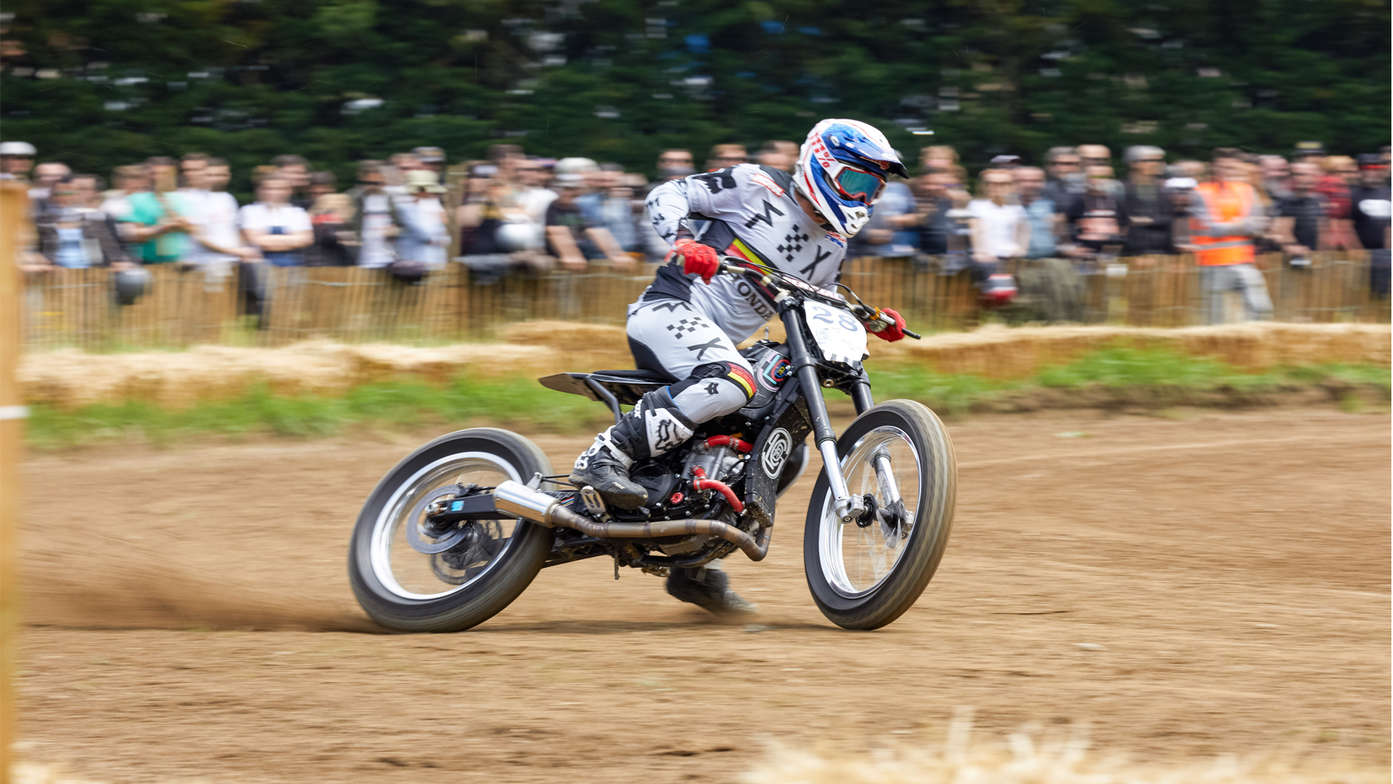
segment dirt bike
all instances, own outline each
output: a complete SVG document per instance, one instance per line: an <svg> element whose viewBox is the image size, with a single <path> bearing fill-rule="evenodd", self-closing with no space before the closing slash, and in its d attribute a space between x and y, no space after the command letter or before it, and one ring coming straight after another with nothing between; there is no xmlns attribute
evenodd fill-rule
<svg viewBox="0 0 1393 784"><path fill-rule="evenodd" d="M861 301L847 286L818 290L795 276L725 258L721 272L748 276L772 298L786 331L785 341L760 340L742 351L757 377L757 393L741 411L707 422L681 446L631 467L631 478L647 490L648 503L635 511L608 507L592 487L573 487L530 440L509 431L484 427L453 432L422 446L394 467L372 491L355 525L349 560L351 585L362 608L380 625L397 630L442 632L467 629L499 613L526 588L542 568L603 555L614 559L616 580L621 566L661 574L672 568L700 566L739 550L757 562L768 553L778 497L797 479L807 461L806 437L811 433L823 465L808 506L803 545L805 575L815 603L830 621L847 629L876 629L896 619L916 601L935 572L948 540L954 510L957 467L952 441L938 417L918 401L894 400L875 405L862 361L868 356L865 323L891 326L891 317ZM559 373L539 379L543 386L604 402L616 418L644 394L674 381L642 369ZM848 393L859 416L837 437L821 392L825 387Z"/></svg>

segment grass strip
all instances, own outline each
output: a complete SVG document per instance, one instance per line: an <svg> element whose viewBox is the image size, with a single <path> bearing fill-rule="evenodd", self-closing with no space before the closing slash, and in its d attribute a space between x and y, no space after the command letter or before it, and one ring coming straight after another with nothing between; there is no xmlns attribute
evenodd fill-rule
<svg viewBox="0 0 1393 784"><path fill-rule="evenodd" d="M43 451L94 443L141 440L160 445L200 435L228 436L267 435L310 437L336 434L355 424L399 430L432 425L459 427L483 423L547 432L594 432L610 420L606 408L590 400L545 389L530 378L485 381L461 377L442 387L412 380L364 385L340 397L278 395L261 386L234 398L175 409L140 401L92 405L70 410L34 405L25 431L30 445ZM1382 366L1327 364L1248 371L1215 360L1156 349L1117 347L1093 351L1067 364L1044 368L1028 380L998 380L970 374L943 374L924 367L876 368L871 374L877 399L906 398L919 400L944 415L960 415L1007 397L1029 396L1033 390L1170 390L1254 392L1320 386L1390 389L1390 369ZM1162 401L1166 397L1150 394L1142 399ZM829 400L841 399L840 393L830 393Z"/></svg>

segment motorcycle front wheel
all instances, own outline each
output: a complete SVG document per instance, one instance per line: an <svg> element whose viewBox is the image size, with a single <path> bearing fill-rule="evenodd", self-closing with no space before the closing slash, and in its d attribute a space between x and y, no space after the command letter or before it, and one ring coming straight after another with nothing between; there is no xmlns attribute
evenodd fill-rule
<svg viewBox="0 0 1393 784"><path fill-rule="evenodd" d="M471 521L440 529L432 528L424 517L426 506L436 499L459 491L460 485L495 486L506 479L527 483L534 474L550 475L552 469L544 453L526 438L502 429L478 428L447 434L414 451L381 479L360 512L350 544L349 580L360 606L378 624L397 631L426 632L458 631L477 625L501 611L529 585L543 565L554 539L551 529L522 519Z"/></svg>
<svg viewBox="0 0 1393 784"><path fill-rule="evenodd" d="M850 494L865 497L870 511L863 519L845 523L838 518L825 468L820 474L812 494L805 524L804 549L805 575L814 600L827 619L846 629L871 630L892 622L910 608L924 590L938 567L949 537L955 505L957 466L953 445L944 425L930 409L913 400L889 400L862 413L838 440L837 451Z"/></svg>

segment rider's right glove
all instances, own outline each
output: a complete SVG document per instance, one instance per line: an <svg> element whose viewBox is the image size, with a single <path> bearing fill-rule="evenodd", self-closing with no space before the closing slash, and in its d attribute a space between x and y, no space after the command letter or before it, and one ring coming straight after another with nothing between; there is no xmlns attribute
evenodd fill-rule
<svg viewBox="0 0 1393 784"><path fill-rule="evenodd" d="M895 310L887 308L881 310L881 314L893 320L893 325L885 325L880 318L875 319L867 325L868 331L881 339L892 342L904 339L906 323L903 317Z"/></svg>
<svg viewBox="0 0 1393 784"><path fill-rule="evenodd" d="M715 249L690 239L679 239L667 256L667 261L680 256L683 260L683 274L698 274L704 282L709 283L714 276L719 270L719 259Z"/></svg>

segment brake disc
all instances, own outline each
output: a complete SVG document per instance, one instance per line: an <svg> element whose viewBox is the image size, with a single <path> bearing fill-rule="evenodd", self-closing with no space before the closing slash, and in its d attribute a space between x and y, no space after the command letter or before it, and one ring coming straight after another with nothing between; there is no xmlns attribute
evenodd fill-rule
<svg viewBox="0 0 1393 784"><path fill-rule="evenodd" d="M457 526L437 537L432 536L425 528L424 512L428 505L443 497L456 494L459 490L458 486L452 485L435 490L426 496L412 508L405 527L408 542L413 549L424 554L435 554L448 550L463 540L467 533L467 527Z"/></svg>

